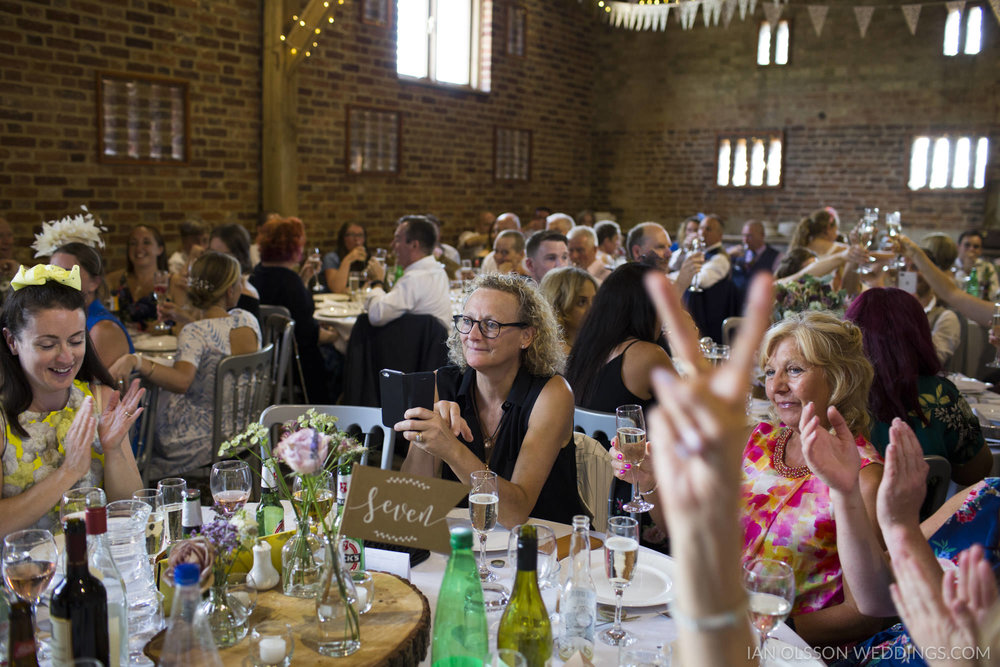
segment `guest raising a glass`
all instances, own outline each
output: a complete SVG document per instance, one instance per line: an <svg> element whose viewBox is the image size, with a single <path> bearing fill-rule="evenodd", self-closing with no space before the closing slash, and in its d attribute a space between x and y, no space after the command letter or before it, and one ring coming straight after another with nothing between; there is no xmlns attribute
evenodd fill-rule
<svg viewBox="0 0 1000 667"><path fill-rule="evenodd" d="M120 311L123 317L132 322L141 323L158 318L154 292L155 274L159 271L167 272L167 260L163 238L158 229L144 225L139 225L133 228L129 236L125 269L108 273L107 280L111 290L118 298Z"/></svg>
<svg viewBox="0 0 1000 667"><path fill-rule="evenodd" d="M125 378L135 372L169 392L157 417L156 436L148 473L151 480L180 475L211 463L215 379L219 361L226 356L252 353L260 349L261 336L258 322L249 312L234 307L240 295L240 266L234 257L213 251L206 251L193 262L188 275L187 301L200 311L201 316L180 330L175 364L169 366L135 354L125 355L109 369L114 377Z"/></svg>
<svg viewBox="0 0 1000 667"><path fill-rule="evenodd" d="M402 470L427 476L438 475L468 483L471 472L488 468L499 475L499 522L511 526L524 522L529 516L566 523L581 510L577 496L575 450L572 437L573 395L561 373L565 359L552 310L533 285L514 275L486 274L477 277L449 340L450 358L454 365L436 371L437 396L434 409L411 408L395 426L411 444Z"/></svg>
<svg viewBox="0 0 1000 667"><path fill-rule="evenodd" d="M127 433L142 410L138 407L143 391L134 381L123 399L110 386L114 383L90 342L86 326L86 307L78 267L68 271L58 266L38 265L29 270L21 267L11 284L11 292L0 319L4 341L0 345L0 372L4 378L0 391L4 432L0 511L0 535L27 528L58 529L58 508L62 494L76 486L103 486L110 500L127 499L142 485Z"/></svg>

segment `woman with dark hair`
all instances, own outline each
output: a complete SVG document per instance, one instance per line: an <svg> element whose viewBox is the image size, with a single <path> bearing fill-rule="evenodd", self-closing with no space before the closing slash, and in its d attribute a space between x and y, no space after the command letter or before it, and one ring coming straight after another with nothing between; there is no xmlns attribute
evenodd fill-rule
<svg viewBox="0 0 1000 667"><path fill-rule="evenodd" d="M286 306L295 322L295 339L301 364L302 377L311 404L331 403L336 397L327 381L337 370L338 361L334 356L339 354L331 347L338 337L334 330L321 327L313 316L315 306L312 296L299 277L298 270L305 244L305 228L300 218L270 218L258 231L257 241L262 261L254 268L250 281L259 292L261 304ZM328 365L319 347L327 344L332 356Z"/></svg>
<svg viewBox="0 0 1000 667"><path fill-rule="evenodd" d="M107 281L112 291L118 298L119 311L125 320L137 323L144 323L157 318L157 304L154 298L154 279L157 271L167 271L168 267L163 237L157 228L144 225L139 225L133 228L129 236L125 270L117 270L108 274Z"/></svg>
<svg viewBox="0 0 1000 667"><path fill-rule="evenodd" d="M215 380L219 362L226 356L252 353L260 349L261 336L257 319L246 311L235 308L239 295L240 266L232 256L208 250L202 253L191 265L188 278L187 301L202 314L180 331L176 356L173 365L160 364L138 354L125 355L109 369L115 377L124 378L137 373L167 391L157 415L156 436L148 473L151 480L180 475L211 463Z"/></svg>
<svg viewBox="0 0 1000 667"><path fill-rule="evenodd" d="M12 292L0 318L4 342L0 343L0 402L3 439L0 515L0 535L31 527L58 530L58 507L62 494L76 486L103 486L110 500L127 498L142 485L127 434L142 410L138 405L143 392L136 380L122 399L111 387L114 382L93 348L86 330L86 307L78 268L68 271L56 266L38 265L29 270L21 267L11 284Z"/></svg>
<svg viewBox="0 0 1000 667"><path fill-rule="evenodd" d="M860 294L847 310L846 316L862 330L865 355L873 365L875 374L868 402L874 420L870 440L883 456L889 441L889 428L894 418L901 418L914 430L925 455L942 455L952 463L952 480L964 486L982 480L992 467L992 456L986 445L977 419L953 383L939 374L941 366L933 344L926 314L914 296L898 288L872 288Z"/></svg>
<svg viewBox="0 0 1000 667"><path fill-rule="evenodd" d="M100 253L94 248L81 242L72 242L58 248L51 258L51 263L69 271L75 266L80 266L81 290L85 300L87 319L87 329L97 354L105 366L109 366L123 355L135 351L132 341L122 322L106 308L102 301L108 291L104 282L104 266Z"/></svg>
<svg viewBox="0 0 1000 667"><path fill-rule="evenodd" d="M365 271L369 257L366 245L366 229L360 224L346 221L338 230L336 251L329 252L323 258L322 268L326 285L331 292L338 293L348 293L349 273Z"/></svg>
<svg viewBox="0 0 1000 667"><path fill-rule="evenodd" d="M597 292L590 309L590 315L584 321L569 356L566 376L574 391L576 405L587 409L613 413L619 405L635 403L647 407L653 400L650 382L650 369L660 367L673 369L669 356L657 342L660 336L660 324L643 284L644 275L655 269L646 265L631 262L620 267L610 274Z"/></svg>
<svg viewBox="0 0 1000 667"><path fill-rule="evenodd" d="M259 294L255 287L249 282L249 277L253 269L250 258L250 249L251 241L249 233L241 224L232 223L215 227L210 233L209 249L233 256L240 265L240 286L241 292L236 307L247 311L256 317L260 318L260 303Z"/></svg>

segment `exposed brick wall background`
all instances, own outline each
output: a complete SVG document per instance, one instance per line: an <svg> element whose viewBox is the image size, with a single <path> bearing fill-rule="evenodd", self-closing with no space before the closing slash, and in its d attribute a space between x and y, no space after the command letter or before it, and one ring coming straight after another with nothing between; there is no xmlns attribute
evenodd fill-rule
<svg viewBox="0 0 1000 667"><path fill-rule="evenodd" d="M573 212L585 207L617 211L624 227L647 218L673 224L694 210L714 210L732 219L730 232L746 217L793 221L822 203L839 207L848 223L865 204L902 210L904 224L955 229L984 221L987 193L910 193L906 186L910 138L920 130L987 132L992 141L990 179L1000 181L1000 30L988 10L984 20L984 50L976 57L944 58L940 53L944 8L925 6L916 37L911 37L897 8L877 10L866 38L861 39L849 9L833 7L821 38L815 36L803 6L791 5L784 12L793 22L790 66L758 69L755 58L757 19L733 22L730 29L697 27L685 33L672 21L665 33L637 33L607 28L575 0L527 0L527 54L521 58L504 54L507 0L494 0L492 93L485 95L402 82L395 75L395 31L361 24L356 0L338 8L315 53L299 70L299 211L314 242L328 248L341 221L360 220L371 228L374 244L387 245L395 217L414 211L434 212L446 221L445 238L452 238L484 208L527 215L539 204ZM0 0L0 206L25 246L41 221L71 213L85 203L111 227L111 266L120 264L127 228L140 222L160 225L173 245L179 220L196 213L211 223L238 221L253 229L260 207L261 0ZM100 70L133 71L183 79L190 83L192 163L186 167L102 165L96 159L95 73ZM767 128L785 130L785 188L767 191L725 190L714 187L716 132ZM347 176L344 167L346 105L357 104L400 110L403 121L401 174L393 176ZM532 180L526 184L495 183L492 178L493 129L496 124L533 129Z"/></svg>
<svg viewBox="0 0 1000 667"><path fill-rule="evenodd" d="M852 226L865 205L903 212L904 225L956 229L983 224L987 198L986 191L915 193L908 189L910 141L919 132L986 133L992 141L988 181L1000 182L1000 32L989 8L985 7L983 49L977 56L944 57L941 53L945 12L943 5L924 6L915 36L910 35L899 7L878 8L865 38L861 38L850 7L831 7L821 38L815 34L805 6L786 5L783 17L791 21L791 46L788 66L756 66L757 29L763 11L741 23L737 15L729 28L704 29L700 13L695 28L684 32L673 18L665 32L645 33L601 29L598 40L600 58L595 126L596 168L593 192L597 204L622 212L626 224L648 218L675 223L695 211L715 211L729 218L728 232L738 232L740 221L752 217L775 221L796 220L823 204L839 208L844 226ZM717 132L774 129L785 131L783 189L728 189L715 187Z"/></svg>

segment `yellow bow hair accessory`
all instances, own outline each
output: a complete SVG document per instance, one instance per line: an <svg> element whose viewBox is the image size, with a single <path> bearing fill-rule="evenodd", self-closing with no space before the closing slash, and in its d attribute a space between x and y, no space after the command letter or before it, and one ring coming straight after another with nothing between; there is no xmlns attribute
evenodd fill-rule
<svg viewBox="0 0 1000 667"><path fill-rule="evenodd" d="M17 273L10 283L13 290L17 290L26 286L43 285L49 281L54 281L81 291L81 280L79 266L75 265L68 271L60 266L40 264L28 269L22 264Z"/></svg>

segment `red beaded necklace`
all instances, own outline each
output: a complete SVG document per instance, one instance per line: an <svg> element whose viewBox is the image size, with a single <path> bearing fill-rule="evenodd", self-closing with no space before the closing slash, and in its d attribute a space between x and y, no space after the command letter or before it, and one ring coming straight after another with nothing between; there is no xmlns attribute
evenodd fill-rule
<svg viewBox="0 0 1000 667"><path fill-rule="evenodd" d="M785 452L786 446L793 432L791 428L785 427L779 436L771 458L772 467L782 476L791 479L795 479L807 476L812 473L807 465L792 467L785 464Z"/></svg>

